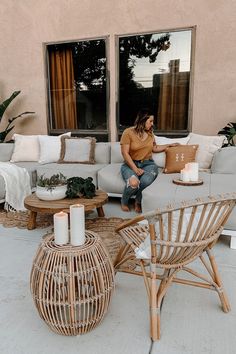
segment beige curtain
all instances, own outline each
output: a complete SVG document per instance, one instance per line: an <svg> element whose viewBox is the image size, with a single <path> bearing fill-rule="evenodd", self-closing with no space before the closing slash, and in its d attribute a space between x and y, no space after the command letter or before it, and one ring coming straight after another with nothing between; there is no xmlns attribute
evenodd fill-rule
<svg viewBox="0 0 236 354"><path fill-rule="evenodd" d="M179 59L176 60L172 60L169 64L170 72L160 75L160 90L157 117L157 122L158 130L182 130L187 129L188 111L189 82L189 72L179 72Z"/></svg>
<svg viewBox="0 0 236 354"><path fill-rule="evenodd" d="M72 54L71 49L67 48L62 50L57 50L49 53L50 77L50 82L51 102L53 122L53 129L77 129L76 99L76 92L74 82L74 72Z"/></svg>

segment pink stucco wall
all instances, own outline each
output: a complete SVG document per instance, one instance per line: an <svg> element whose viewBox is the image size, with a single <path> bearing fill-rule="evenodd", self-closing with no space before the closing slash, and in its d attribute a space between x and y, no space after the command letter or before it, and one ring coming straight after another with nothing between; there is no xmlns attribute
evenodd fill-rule
<svg viewBox="0 0 236 354"><path fill-rule="evenodd" d="M193 115L192 126L193 132L204 134L214 134L230 120L236 121L236 7L236 1L230 0L101 0L21 0L1 0L0 7L0 96L1 100L9 96L13 90L21 89L22 93L8 112L12 114L25 110L33 110L37 112L36 118L17 125L17 132L29 134L47 133L46 99L43 43L48 42L89 38L109 35L110 40L109 51L110 73L110 123L112 140L116 140L115 115L116 87L115 82L115 35L179 28L197 25L194 73Z"/></svg>

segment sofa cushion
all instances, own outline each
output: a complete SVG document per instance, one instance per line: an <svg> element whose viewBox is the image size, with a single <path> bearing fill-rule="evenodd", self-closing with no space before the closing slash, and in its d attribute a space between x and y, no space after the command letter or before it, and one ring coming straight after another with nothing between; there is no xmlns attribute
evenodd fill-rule
<svg viewBox="0 0 236 354"><path fill-rule="evenodd" d="M211 168L211 172L213 173L236 174L236 149L235 145L230 147L226 147L216 151L213 157Z"/></svg>
<svg viewBox="0 0 236 354"><path fill-rule="evenodd" d="M15 134L14 133L13 138L15 141L13 153L10 161L12 162L29 161L38 161L39 159L39 155L40 151L39 146L38 135L25 135Z"/></svg>
<svg viewBox="0 0 236 354"><path fill-rule="evenodd" d="M38 135L39 140L40 152L39 159L39 163L42 164L50 163L58 161L60 157L61 147L61 137L66 136L70 137L71 136L71 132L70 132L57 136Z"/></svg>
<svg viewBox="0 0 236 354"><path fill-rule="evenodd" d="M125 183L121 175L120 171L122 163L114 163L109 165L108 165L98 171L98 187L108 193L113 194L122 194L123 190L125 186Z"/></svg>
<svg viewBox="0 0 236 354"><path fill-rule="evenodd" d="M236 191L236 182L235 175L231 174L213 174L206 172L200 172L199 177L203 180L204 184L197 186L185 186L175 185L171 180L178 178L180 174L170 174L168 175L160 173L155 181L143 191L142 206L143 213L158 208L162 208L170 204L181 201L194 199L198 197L206 197L212 195L216 195L221 193L234 192ZM236 209L235 207L232 213L226 223L225 229L236 230Z"/></svg>
<svg viewBox="0 0 236 354"><path fill-rule="evenodd" d="M57 163L71 163L90 164L94 164L95 162L94 158L95 152L95 146L96 140L97 139L88 137L84 138L70 137L63 136L62 138L61 136L61 151L60 158Z"/></svg>
<svg viewBox="0 0 236 354"><path fill-rule="evenodd" d="M221 148L223 143L225 139L225 136L208 136L191 133L189 135L190 138L188 142L189 145L198 144L199 146L196 156L196 160L199 164L199 168L203 169L207 169L211 167L211 165L214 153Z"/></svg>
<svg viewBox="0 0 236 354"><path fill-rule="evenodd" d="M215 173L217 174L211 174L211 179L210 194L213 195L230 192L236 192L236 179L234 174L219 174ZM236 207L235 207L226 223L225 228L228 229L236 230Z"/></svg>
<svg viewBox="0 0 236 354"><path fill-rule="evenodd" d="M193 162L195 161L195 157L198 147L198 145L177 145L179 146L175 146L166 148L166 160L165 167L163 171L165 173L174 173L179 172L184 168L187 163Z"/></svg>
<svg viewBox="0 0 236 354"><path fill-rule="evenodd" d="M162 208L174 202L180 202L184 200L194 199L200 196L208 196L210 189L211 174L206 172L200 172L199 175L200 179L202 179L204 183L198 186L183 186L177 185L173 183L173 179L179 179L179 173L167 174L160 173L154 182L143 191L142 196L143 194L142 203L142 207L143 213L158 208Z"/></svg>
<svg viewBox="0 0 236 354"><path fill-rule="evenodd" d="M52 164L47 164L38 166L37 169L37 175L39 176L44 174L46 176L44 177L49 177L56 173L62 172L61 173L68 178L73 177L80 177L84 178L91 177L93 178L93 182L97 188L97 172L106 165L102 164L96 164L92 165L86 164L71 164L73 163L64 164L50 163Z"/></svg>
<svg viewBox="0 0 236 354"><path fill-rule="evenodd" d="M165 145L167 144L178 143L182 145L186 145L188 142L190 138L189 135L187 137L179 138L169 138L161 136L159 136L155 135L155 141L157 145Z"/></svg>
<svg viewBox="0 0 236 354"><path fill-rule="evenodd" d="M111 147L110 143L106 142L97 142L95 145L95 163L98 164L108 164L110 163Z"/></svg>
<svg viewBox="0 0 236 354"><path fill-rule="evenodd" d="M0 146L0 161L3 162L9 162L11 158L13 152L14 146L14 144L10 143L1 143Z"/></svg>
<svg viewBox="0 0 236 354"><path fill-rule="evenodd" d="M123 157L121 153L121 149L120 142L111 142L111 163L120 163L124 162L124 161Z"/></svg>

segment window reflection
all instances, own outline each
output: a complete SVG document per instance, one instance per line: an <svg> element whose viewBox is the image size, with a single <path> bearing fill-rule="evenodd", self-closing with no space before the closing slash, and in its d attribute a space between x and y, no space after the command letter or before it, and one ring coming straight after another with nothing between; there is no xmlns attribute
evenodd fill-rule
<svg viewBox="0 0 236 354"><path fill-rule="evenodd" d="M188 122L189 91L190 71L191 43L191 30L183 30L183 31L164 33L158 34L158 33L142 35L138 35L119 38L119 127L121 132L126 127L132 125L136 116L138 110L143 107L149 107L153 112L155 120L156 130L165 132L170 131L187 130Z"/></svg>
<svg viewBox="0 0 236 354"><path fill-rule="evenodd" d="M77 130L94 130L107 131L106 102L106 51L104 38L97 40L92 40L58 44L47 46L49 62L49 87L51 122L51 129L60 130L60 129Z"/></svg>

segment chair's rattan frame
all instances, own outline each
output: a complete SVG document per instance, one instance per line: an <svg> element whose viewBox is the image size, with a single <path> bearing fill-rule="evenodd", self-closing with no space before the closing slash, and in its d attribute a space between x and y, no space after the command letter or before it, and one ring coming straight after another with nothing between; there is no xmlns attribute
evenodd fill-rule
<svg viewBox="0 0 236 354"><path fill-rule="evenodd" d="M224 312L229 312L230 306L219 273L214 256L211 249L218 239L230 214L236 203L236 193L203 198L199 198L189 201L184 201L178 204L170 205L163 209L157 209L124 222L115 229L125 241L126 243L119 252L115 261L115 269L119 271L122 264L130 259L135 258L134 251L146 237L148 231L150 235L151 245L151 257L150 262L143 260L137 260L137 264L141 266L141 270L122 269L123 272L139 275L143 275L149 301L150 311L150 335L153 340L160 339L160 310L162 301L168 289L172 282L200 287L216 291L218 293L222 306ZM188 264L198 258L199 258L207 272L207 276L187 267ZM191 214L186 231L184 239L181 239L181 233L184 213L191 208ZM179 211L179 215L177 236L173 242L172 235L172 219L175 211ZM181 269L200 279L200 281L192 280L176 277L177 274ZM190 241L189 236L196 213L200 211L201 216L194 228L194 235ZM164 234L163 219L164 215L167 215L168 224L167 239ZM159 223L160 236L157 238L155 228L155 223ZM140 221L147 219L148 225L136 224ZM146 269L146 264L150 264L150 273ZM163 270L162 274L157 273L158 268ZM160 280L159 287L156 281ZM205 253L208 257L203 257Z"/></svg>

